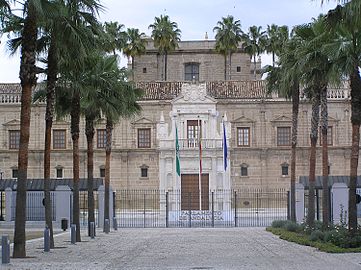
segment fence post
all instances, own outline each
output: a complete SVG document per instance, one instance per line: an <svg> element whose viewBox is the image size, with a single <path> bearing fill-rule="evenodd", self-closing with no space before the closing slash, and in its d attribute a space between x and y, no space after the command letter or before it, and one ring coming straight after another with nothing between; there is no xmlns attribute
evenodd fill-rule
<svg viewBox="0 0 361 270"><path fill-rule="evenodd" d="M49 252L50 250L50 231L48 227L46 227L44 231L44 252Z"/></svg>
<svg viewBox="0 0 361 270"><path fill-rule="evenodd" d="M8 222L12 221L12 200L13 192L11 188L9 187L5 189L5 221ZM15 208L15 205L14 206Z"/></svg>
<svg viewBox="0 0 361 270"><path fill-rule="evenodd" d="M8 238L8 236L2 236L2 264L9 264L10 262L10 242Z"/></svg>
<svg viewBox="0 0 361 270"><path fill-rule="evenodd" d="M76 244L76 224L72 224L71 227L71 244Z"/></svg>
<svg viewBox="0 0 361 270"><path fill-rule="evenodd" d="M212 217L212 227L214 227L214 193L212 190L211 197L211 203Z"/></svg>
<svg viewBox="0 0 361 270"><path fill-rule="evenodd" d="M290 195L290 191L287 191L287 220L290 220L291 218L291 217L290 210L291 212L290 205L291 205L290 200L291 200Z"/></svg>
<svg viewBox="0 0 361 270"><path fill-rule="evenodd" d="M259 193L257 190L256 197L256 215L257 223L257 227L259 227Z"/></svg>
<svg viewBox="0 0 361 270"><path fill-rule="evenodd" d="M113 217L113 227L116 232L118 230L118 226L116 217Z"/></svg>
<svg viewBox="0 0 361 270"><path fill-rule="evenodd" d="M60 185L56 187L55 192L55 208L56 206L55 215L56 216L55 220L60 223L62 219L67 219L70 225L71 223L71 218L70 220L71 212L70 214L71 193L72 193L70 188L66 185Z"/></svg>
<svg viewBox="0 0 361 270"><path fill-rule="evenodd" d="M146 225L146 195L144 191L143 198L143 226L145 229Z"/></svg>
<svg viewBox="0 0 361 270"><path fill-rule="evenodd" d="M349 189L346 184L342 183L334 183L332 187L332 206L333 212L332 210L333 219L333 223L336 224L344 223L348 224L348 205L349 195L348 191Z"/></svg>
<svg viewBox="0 0 361 270"><path fill-rule="evenodd" d="M234 217L235 227L239 226L238 225L237 222L238 224L237 209L237 193L238 192L234 191L234 206L235 204L234 209Z"/></svg>
<svg viewBox="0 0 361 270"><path fill-rule="evenodd" d="M169 226L169 210L168 206L169 208L168 203L169 203L168 192L166 192L166 208L165 206L166 212L166 228L170 227Z"/></svg>
<svg viewBox="0 0 361 270"><path fill-rule="evenodd" d="M296 206L296 219L297 223L302 223L304 219L305 215L304 208L304 187L302 184L298 183L295 184L295 188L296 202L295 200Z"/></svg>
<svg viewBox="0 0 361 270"><path fill-rule="evenodd" d="M90 235L91 239L94 239L95 237L95 223L94 222L90 222Z"/></svg>

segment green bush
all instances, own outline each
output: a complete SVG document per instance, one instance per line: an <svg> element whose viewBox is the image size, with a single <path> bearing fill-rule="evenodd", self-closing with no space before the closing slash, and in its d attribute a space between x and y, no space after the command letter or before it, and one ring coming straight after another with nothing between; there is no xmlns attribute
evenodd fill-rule
<svg viewBox="0 0 361 270"><path fill-rule="evenodd" d="M274 220L271 225L273 228L283 228L287 222L287 220Z"/></svg>
<svg viewBox="0 0 361 270"><path fill-rule="evenodd" d="M287 221L284 226L284 228L288 231L293 232L297 232L301 230L301 226L300 225L296 223L291 221Z"/></svg>
<svg viewBox="0 0 361 270"><path fill-rule="evenodd" d="M309 239L312 241L323 241L325 237L325 233L319 230L315 230L310 234Z"/></svg>

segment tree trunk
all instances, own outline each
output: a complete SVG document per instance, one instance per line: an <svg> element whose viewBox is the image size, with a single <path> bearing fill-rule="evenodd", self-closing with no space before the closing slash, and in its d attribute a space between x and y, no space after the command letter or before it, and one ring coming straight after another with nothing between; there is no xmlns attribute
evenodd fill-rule
<svg viewBox="0 0 361 270"><path fill-rule="evenodd" d="M328 177L329 173L328 170L329 166L328 155L328 142L327 138L328 126L328 119L327 96L327 83L321 87L321 123L322 145L322 191L323 189L322 196L322 206L323 210L322 213L323 221L323 225L324 229L327 229L329 225L330 214L329 203L329 194Z"/></svg>
<svg viewBox="0 0 361 270"><path fill-rule="evenodd" d="M320 93L315 93L312 99L312 111L311 128L311 132L310 136L311 142L309 165L309 185L308 206L307 221L307 225L312 228L314 227L315 217L315 180L316 158L316 148L318 136L319 115L320 97Z"/></svg>
<svg viewBox="0 0 361 270"><path fill-rule="evenodd" d="M76 241L81 243L80 228L79 202L79 134L80 112L80 95L76 89L72 99L71 110L71 130L73 145L73 222L76 226Z"/></svg>
<svg viewBox="0 0 361 270"><path fill-rule="evenodd" d="M110 161L112 145L112 134L113 124L111 120L107 119L106 128L106 147L105 151L106 151L105 172L105 192L104 201L105 199L104 206L104 220L108 219L110 223L109 214L109 199L110 175Z"/></svg>
<svg viewBox="0 0 361 270"><path fill-rule="evenodd" d="M272 55L272 66L275 67L275 53L273 50Z"/></svg>
<svg viewBox="0 0 361 270"><path fill-rule="evenodd" d="M164 57L164 76L166 82L167 80L167 52L165 52Z"/></svg>
<svg viewBox="0 0 361 270"><path fill-rule="evenodd" d="M134 60L134 56L131 56L132 67L131 65L132 69L131 76L132 76L132 80L135 81L134 74L135 76L134 66L135 68Z"/></svg>
<svg viewBox="0 0 361 270"><path fill-rule="evenodd" d="M30 130L31 105L32 89L36 84L36 69L35 62L37 30L37 18L33 5L29 3L27 17L25 18L22 42L20 72L20 77L22 89L20 120L20 142L18 156L18 176L16 196L16 210L14 236L13 258L26 258L26 249L25 245L26 241L25 227L26 221L26 186L27 178L28 156L28 150Z"/></svg>
<svg viewBox="0 0 361 270"><path fill-rule="evenodd" d="M224 80L227 81L227 56L228 55L224 54Z"/></svg>
<svg viewBox="0 0 361 270"><path fill-rule="evenodd" d="M50 193L50 185L51 151L51 138L54 110L55 88L57 77L57 60L56 45L54 40L54 36L52 34L51 40L51 44L48 51L48 61L47 84L46 106L45 121L45 139L44 162L44 190L45 212L45 217L46 225L50 231L50 248L54 248L53 228L52 221L52 213Z"/></svg>
<svg viewBox="0 0 361 270"><path fill-rule="evenodd" d="M357 65L350 77L351 97L351 107L352 113L351 117L352 127L352 145L351 149L350 172L349 195L349 212L348 217L349 229L350 233L355 234L357 231L357 217L356 194L357 174L359 154L360 129L361 117L361 81L359 71Z"/></svg>
<svg viewBox="0 0 361 270"><path fill-rule="evenodd" d="M291 212L291 220L295 222L296 222L296 217L295 196L296 170L296 150L297 144L298 124L299 102L299 84L295 83L293 88L292 95L292 126L291 159Z"/></svg>
<svg viewBox="0 0 361 270"><path fill-rule="evenodd" d="M94 197L93 189L94 189L93 181L94 165L94 149L93 144L95 131L94 130L94 118L92 117L86 117L86 128L85 133L86 131L87 145L87 172L88 180L87 178L88 198L88 236L90 236L90 222L95 222Z"/></svg>
<svg viewBox="0 0 361 270"><path fill-rule="evenodd" d="M254 79L255 81L257 79L256 74L257 74L256 65L257 67L256 60L256 55L252 56L254 57Z"/></svg>
<svg viewBox="0 0 361 270"><path fill-rule="evenodd" d="M231 74L232 70L231 59L232 54L230 51L229 56L229 78L230 82L232 79L231 75L233 74Z"/></svg>

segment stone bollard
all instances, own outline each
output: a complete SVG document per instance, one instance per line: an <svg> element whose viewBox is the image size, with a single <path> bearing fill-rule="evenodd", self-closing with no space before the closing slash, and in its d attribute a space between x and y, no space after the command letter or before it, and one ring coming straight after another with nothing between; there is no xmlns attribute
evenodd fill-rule
<svg viewBox="0 0 361 270"><path fill-rule="evenodd" d="M8 236L2 236L2 264L9 264L10 262L10 242L8 238Z"/></svg>
<svg viewBox="0 0 361 270"><path fill-rule="evenodd" d="M91 239L94 239L95 237L95 223L94 222L90 222L90 235Z"/></svg>
<svg viewBox="0 0 361 270"><path fill-rule="evenodd" d="M44 252L49 252L50 250L50 231L48 227L46 227L44 231Z"/></svg>
<svg viewBox="0 0 361 270"><path fill-rule="evenodd" d="M109 219L105 219L104 224L104 231L107 235L110 231L110 226Z"/></svg>
<svg viewBox="0 0 361 270"><path fill-rule="evenodd" d="M117 219L115 216L113 219L113 227L116 232L118 228Z"/></svg>
<svg viewBox="0 0 361 270"><path fill-rule="evenodd" d="M76 243L76 226L77 225L73 224L71 226L71 243L74 244Z"/></svg>

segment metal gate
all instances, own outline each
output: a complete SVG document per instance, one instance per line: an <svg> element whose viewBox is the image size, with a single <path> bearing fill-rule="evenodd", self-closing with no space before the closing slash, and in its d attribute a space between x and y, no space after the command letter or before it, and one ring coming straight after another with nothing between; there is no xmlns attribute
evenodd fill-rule
<svg viewBox="0 0 361 270"><path fill-rule="evenodd" d="M118 190L115 194L115 215L118 221L119 227L146 227L148 228L161 227L258 227L270 226L273 220L287 219L287 191L283 189L264 190L260 189L243 189L241 190L216 190L205 193L203 191L201 196L206 196L208 205L200 210L194 210L194 204L192 200L199 202L200 194L193 192L183 193L179 190L166 191L158 190Z"/></svg>

